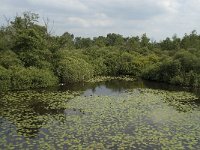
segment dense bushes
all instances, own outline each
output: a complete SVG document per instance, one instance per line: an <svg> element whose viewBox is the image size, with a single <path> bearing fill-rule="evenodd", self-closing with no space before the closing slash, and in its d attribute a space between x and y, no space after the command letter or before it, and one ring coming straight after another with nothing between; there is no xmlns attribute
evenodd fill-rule
<svg viewBox="0 0 200 150"><path fill-rule="evenodd" d="M88 38L74 37L74 35L67 32L60 36L54 36L49 34L46 26L42 26L37 23L38 19L38 15L30 12L25 12L22 16L18 16L6 26L0 28L0 91L9 89L14 90L45 87L55 85L59 82L65 83L78 82L82 82L91 78L94 76L105 75L115 76L126 75L135 76L150 80L186 86L200 87L200 36L194 31L188 35L186 34L182 39L175 36L166 39L160 42L150 42L150 39L144 34L140 37L124 37L121 35L113 33L109 34L105 37L101 36L92 39Z"/></svg>
<svg viewBox="0 0 200 150"><path fill-rule="evenodd" d="M93 77L94 73L93 67L83 59L74 57L65 57L65 58L59 61L57 65L56 72L62 83L66 83L79 82L84 81Z"/></svg>
<svg viewBox="0 0 200 150"><path fill-rule="evenodd" d="M198 63L196 64L192 62L194 60L190 59L187 61L185 61L186 58L189 59L186 57L185 59L185 56L181 57L179 55L178 60L176 56L174 57L176 58L171 58L167 60L164 60L161 62L151 65L143 70L143 72L142 77L146 79L151 80L165 82L172 84L179 85L190 86L195 87L199 87L200 85L200 74L199 74L197 69L193 69L199 65Z"/></svg>
<svg viewBox="0 0 200 150"><path fill-rule="evenodd" d="M11 68L12 73L11 74L11 89L23 89L36 88L52 86L57 84L58 83L58 79L57 78L51 71L47 70L43 70L32 67L28 68L18 67L15 67Z"/></svg>
<svg viewBox="0 0 200 150"><path fill-rule="evenodd" d="M34 88L38 88L52 86L57 84L58 83L58 79L57 78L53 73L53 72L47 70L43 70L31 67L32 68L16 67L12 67L9 69L5 69L4 67L0 66L0 91L3 91L11 89L12 90L17 90Z"/></svg>
<svg viewBox="0 0 200 150"><path fill-rule="evenodd" d="M5 51L0 51L0 65L8 69L9 67L14 66L20 66L22 65L22 61L18 58L18 54L17 56L13 51L7 50Z"/></svg>
<svg viewBox="0 0 200 150"><path fill-rule="evenodd" d="M57 85L58 83L58 78L54 75L52 71L47 70L43 69L39 69L31 67L32 68L27 68L28 73L29 71L31 82L31 88L45 87Z"/></svg>
<svg viewBox="0 0 200 150"><path fill-rule="evenodd" d="M1 66L0 67L0 91L4 91L10 89L11 84L10 75L10 71Z"/></svg>

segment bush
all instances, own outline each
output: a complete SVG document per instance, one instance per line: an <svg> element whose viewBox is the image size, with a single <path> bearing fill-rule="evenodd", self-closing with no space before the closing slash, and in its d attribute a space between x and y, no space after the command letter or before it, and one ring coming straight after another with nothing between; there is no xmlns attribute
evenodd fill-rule
<svg viewBox="0 0 200 150"><path fill-rule="evenodd" d="M66 58L62 59L58 62L56 71L59 77L61 82L63 83L67 83L78 82L84 81L89 79L94 75L94 71L92 65L91 65L84 60L80 58L72 57L64 57Z"/></svg>
<svg viewBox="0 0 200 150"><path fill-rule="evenodd" d="M162 64L158 63L156 64L154 64L147 67L142 71L142 78L149 80L156 80L154 81L158 80L159 82L160 78L160 73L159 75L160 69L160 65Z"/></svg>
<svg viewBox="0 0 200 150"><path fill-rule="evenodd" d="M6 50L8 51L4 51L0 52L0 65L8 69L9 67L14 66L22 66L22 62L21 61L16 54L12 51Z"/></svg>
<svg viewBox="0 0 200 150"><path fill-rule="evenodd" d="M184 85L194 87L199 87L200 85L200 75L199 75L196 73L192 71L191 71L187 73L186 74L184 78L184 83L183 81Z"/></svg>
<svg viewBox="0 0 200 150"><path fill-rule="evenodd" d="M184 83L184 78L180 75L176 75L178 76L174 76L170 81L171 84L178 85L183 85Z"/></svg>
<svg viewBox="0 0 200 150"><path fill-rule="evenodd" d="M163 61L163 62L151 65L148 67L144 69L143 73L143 77L146 79L148 79L158 81L170 83L170 82L175 83L176 81L174 80L179 80L174 78L175 77L180 74L181 70L181 65L179 61L177 60L167 59Z"/></svg>
<svg viewBox="0 0 200 150"><path fill-rule="evenodd" d="M134 55L132 55L126 52L124 52L120 57L119 62L120 68L119 66L118 74L121 75L132 75L136 76L140 75L141 71L141 65L142 63L138 61L138 57L137 59Z"/></svg>
<svg viewBox="0 0 200 150"><path fill-rule="evenodd" d="M119 54L116 52L108 52L110 53L106 54L105 58L105 62L104 62L106 66L107 70L106 68L106 75L111 75L115 76L118 75L119 70L120 66L119 61Z"/></svg>
<svg viewBox="0 0 200 150"><path fill-rule="evenodd" d="M32 67L31 67L26 70L29 72L31 79L31 88L35 88L44 87L52 86L58 84L58 78L53 74L54 73L48 70L40 69L39 69Z"/></svg>
<svg viewBox="0 0 200 150"><path fill-rule="evenodd" d="M1 66L0 67L0 91L4 91L9 89L11 85L10 76L10 71Z"/></svg>
<svg viewBox="0 0 200 150"><path fill-rule="evenodd" d="M30 74L26 68L22 67L12 67L10 70L12 71L11 78L12 89L17 90L23 89L27 89L31 88L31 81Z"/></svg>
<svg viewBox="0 0 200 150"><path fill-rule="evenodd" d="M48 70L43 70L32 67L28 68L18 67L14 67L10 70L12 70L11 81L12 85L12 89L23 89L38 88L43 87L52 86L58 83L58 80L52 72Z"/></svg>
<svg viewBox="0 0 200 150"><path fill-rule="evenodd" d="M105 60L102 58L98 58L90 62L93 64L94 68L94 75L97 76L102 75L106 75L107 69L106 65L104 63Z"/></svg>

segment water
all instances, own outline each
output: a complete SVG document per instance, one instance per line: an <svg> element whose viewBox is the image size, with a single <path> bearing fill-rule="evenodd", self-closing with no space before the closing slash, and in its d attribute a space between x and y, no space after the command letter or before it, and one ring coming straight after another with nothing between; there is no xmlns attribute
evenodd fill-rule
<svg viewBox="0 0 200 150"><path fill-rule="evenodd" d="M172 85L168 85L170 84L156 82L150 81L140 80L134 81L116 80L112 80L110 81L101 82L95 83L84 83L74 84L64 85L59 87L55 89L55 88L52 90L64 91L68 90L77 91L84 91L83 95L85 96L96 95L118 95L122 93L127 90L132 89L143 88L158 89L172 91L184 91L191 92L197 95L198 96L200 96L200 89L196 89L187 87L183 87Z"/></svg>
<svg viewBox="0 0 200 150"><path fill-rule="evenodd" d="M200 135L200 116L199 101L183 102L176 99L186 100L193 99L198 99L199 91L194 89L182 88L165 84L143 81L134 81L112 80L107 82L76 84L66 85L54 88L15 92L10 92L2 95L0 99L0 149L88 149L92 148L103 149L118 149L122 148L127 149L199 149L200 145L199 139ZM194 94L185 93L189 91Z"/></svg>

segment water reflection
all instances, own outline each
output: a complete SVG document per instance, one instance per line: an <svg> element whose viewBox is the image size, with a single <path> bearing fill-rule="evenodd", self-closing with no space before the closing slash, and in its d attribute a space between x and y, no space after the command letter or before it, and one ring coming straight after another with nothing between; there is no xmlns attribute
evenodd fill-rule
<svg viewBox="0 0 200 150"><path fill-rule="evenodd" d="M32 91L24 91L19 92L12 92L3 96L0 100L2 105L0 105L0 114L1 120L0 118L0 124L4 124L1 121L5 121L6 120L10 122L11 122L11 124L15 125L17 133L26 137L33 138L37 136L40 129L48 120L44 118L49 115L53 116L57 116L59 114L64 114L65 108L61 106L58 106L57 103L61 104L66 102L64 101L67 97L62 97L62 94L56 96L55 93L40 93ZM55 98L55 106L54 108L52 104ZM0 133L1 135L1 130Z"/></svg>
<svg viewBox="0 0 200 150"><path fill-rule="evenodd" d="M171 85L164 83L155 82L151 81L140 80L134 81L116 80L112 80L108 81L95 83L86 83L70 84L57 87L56 90L61 91L71 90L74 91L83 91L83 95L85 96L98 95L118 95L123 92L130 89L141 88L145 88L156 89L172 91L185 91L194 93L199 96L200 96L200 89L191 88L187 87L183 87L179 86ZM55 88L53 89L54 91L55 89Z"/></svg>
<svg viewBox="0 0 200 150"><path fill-rule="evenodd" d="M175 86L170 85L162 83L158 83L140 80L136 81L113 80L109 81L94 83L87 83L71 84L52 88L35 90L40 92L41 94L36 94L30 92L32 91L27 91L21 95L15 94L9 97L8 101L0 100L0 137L5 135L9 132L16 136L21 135L30 138L34 139L41 136L40 132L46 132L44 126L48 123L49 119L56 120L60 122L66 122L65 116L74 116L72 117L80 116L84 116L86 113L79 109L65 109L66 101L63 101L63 98L57 97L55 99L57 103L55 107L51 107L51 99L55 96L54 94L50 95L44 95L41 93L50 92L48 91L56 92L54 91L63 92L68 90L71 91L82 91L82 96L104 95L109 96L117 96L122 93L129 89L144 88L159 89L173 91L190 91L200 96L200 91L197 89L193 89ZM176 105L172 105L176 110L177 102ZM10 131L9 127L12 127L12 131ZM60 103L63 104L63 107L57 107L62 105ZM2 148L0 145L0 149Z"/></svg>

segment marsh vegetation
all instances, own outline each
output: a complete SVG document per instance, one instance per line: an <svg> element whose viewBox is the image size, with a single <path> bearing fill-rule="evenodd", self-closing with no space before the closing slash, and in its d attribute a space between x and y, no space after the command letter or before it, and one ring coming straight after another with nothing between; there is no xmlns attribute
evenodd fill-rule
<svg viewBox="0 0 200 150"><path fill-rule="evenodd" d="M26 12L21 16L17 16L6 25L0 28L0 149L111 149L200 149L200 124L199 88L200 84L200 37L195 30L181 38L174 36L158 42L152 41L144 33L142 36L128 37L113 33L93 38L74 37L74 35L67 32L60 36L50 34L47 24L43 25L38 23L39 17L36 13Z"/></svg>
<svg viewBox="0 0 200 150"><path fill-rule="evenodd" d="M102 82L91 82L87 84L73 84L70 86L61 86L57 88L49 89L21 91L15 92L8 92L1 95L0 102L0 149L200 149L200 144L199 140L200 132L200 125L199 127L200 116L199 97L197 94L175 87L167 87L160 84L156 84L152 87L152 83L135 81L129 81L116 79Z"/></svg>
<svg viewBox="0 0 200 150"><path fill-rule="evenodd" d="M110 33L105 36L90 38L74 37L73 34L66 32L61 35L56 35L50 34L49 29L47 24L42 25L39 21L39 17L36 13L26 12L21 16L17 16L7 22L6 26L1 26L0 31L0 91L32 89L37 88L49 87L60 84L66 84L80 82L84 82L98 76L110 76L114 77L125 76L134 76L134 78L139 78L183 86L196 87L200 87L200 37L195 30L181 38L174 36L158 42L156 41L151 41L145 33L141 36L124 37L118 34Z"/></svg>

